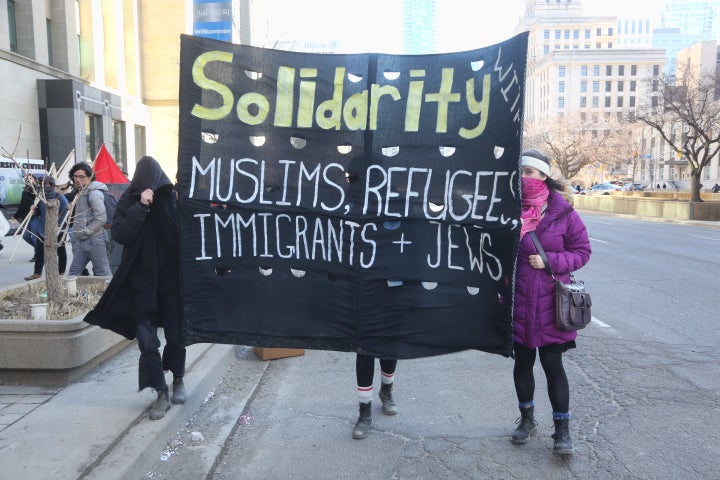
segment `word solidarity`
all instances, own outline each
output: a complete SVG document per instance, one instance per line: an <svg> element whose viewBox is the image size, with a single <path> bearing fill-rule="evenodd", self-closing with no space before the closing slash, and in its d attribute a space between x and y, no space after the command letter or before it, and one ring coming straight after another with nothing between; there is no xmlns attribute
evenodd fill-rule
<svg viewBox="0 0 720 480"><path fill-rule="evenodd" d="M519 160L527 46L527 33L490 47L442 55L310 54L236 45L206 38L181 37L178 179L184 327L187 343L212 342L359 352L385 358L414 358L471 348L511 356L514 259L519 239Z"/></svg>

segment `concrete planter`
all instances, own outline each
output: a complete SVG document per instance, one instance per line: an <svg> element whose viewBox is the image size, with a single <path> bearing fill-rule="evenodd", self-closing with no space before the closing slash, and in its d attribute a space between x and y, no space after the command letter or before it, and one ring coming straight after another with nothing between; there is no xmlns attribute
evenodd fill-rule
<svg viewBox="0 0 720 480"><path fill-rule="evenodd" d="M122 350L131 342L116 333L83 322L83 314L69 320L26 320L0 319L0 383L12 383L53 386L65 386L94 366ZM105 282L108 277L78 277L77 282L78 289L93 282Z"/></svg>

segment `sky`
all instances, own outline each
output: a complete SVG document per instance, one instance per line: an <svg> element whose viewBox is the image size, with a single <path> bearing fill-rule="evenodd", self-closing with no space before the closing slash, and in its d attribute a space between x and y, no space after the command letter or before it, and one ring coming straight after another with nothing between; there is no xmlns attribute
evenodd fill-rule
<svg viewBox="0 0 720 480"><path fill-rule="evenodd" d="M337 0L269 0L266 4L271 6L270 11L282 11L283 15L273 15L269 23L270 31L269 38L315 40L321 41L330 39L339 40L343 53L375 52L400 53L392 50L401 44L401 30L397 20L401 17L402 0L365 0L351 3ZM498 3L485 0L439 0L437 51L444 52L470 50L494 44L510 38L518 21L524 14L525 0L502 0ZM600 15L637 14L654 10L659 12L662 0L582 0L585 15ZM302 51L302 45L295 46L286 44L276 48ZM259 46L273 46L264 44Z"/></svg>
<svg viewBox="0 0 720 480"><path fill-rule="evenodd" d="M445 52L467 50L494 44L511 37L514 28L524 13L525 0L503 0L499 2L492 2L492 8L488 9L488 2L463 0L441 0L440 32L438 49ZM660 11L662 0L582 0L584 15L627 15L646 14L652 11ZM469 39L465 32L473 32Z"/></svg>

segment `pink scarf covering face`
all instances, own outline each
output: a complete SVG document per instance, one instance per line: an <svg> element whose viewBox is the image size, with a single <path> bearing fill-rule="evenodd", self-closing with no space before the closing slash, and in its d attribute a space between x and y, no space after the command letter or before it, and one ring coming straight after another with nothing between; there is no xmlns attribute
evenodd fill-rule
<svg viewBox="0 0 720 480"><path fill-rule="evenodd" d="M542 208L547 201L549 190L545 182L539 179L526 177L522 177L521 181L522 195L522 206L521 221L522 223L520 235L521 240L527 232L535 231L542 217Z"/></svg>

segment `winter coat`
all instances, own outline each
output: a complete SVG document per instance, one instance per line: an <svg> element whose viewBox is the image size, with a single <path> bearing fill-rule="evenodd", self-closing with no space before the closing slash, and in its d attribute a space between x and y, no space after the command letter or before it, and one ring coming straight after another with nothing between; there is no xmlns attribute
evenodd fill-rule
<svg viewBox="0 0 720 480"><path fill-rule="evenodd" d="M538 253L528 232L520 242L516 267L514 308L513 321L514 329L513 340L528 348L564 343L575 340L578 332L561 330L555 326L554 281L545 269L534 269L529 265L528 256ZM547 209L535 232L548 258L552 271L559 280L568 283L570 274L587 263L591 254L591 247L585 226L578 214L558 192L552 191L549 196Z"/></svg>
<svg viewBox="0 0 720 480"><path fill-rule="evenodd" d="M104 227L107 222L107 217L102 190L108 191L106 185L97 181L92 181L78 194L72 216L73 231L72 236L73 240L82 241L94 237L104 235Z"/></svg>
<svg viewBox="0 0 720 480"><path fill-rule="evenodd" d="M111 229L112 238L124 246L120 265L103 295L94 309L85 317L85 321L119 333L129 339L135 338L136 325L141 321L149 319L159 325L159 308L171 309L170 318L181 318L180 303L166 299L179 299L179 273L178 232L175 208L175 194L172 183L155 160L150 157L143 157L138 164L132 181L119 200ZM148 206L140 203L140 193L149 188L154 191L153 202Z"/></svg>
<svg viewBox="0 0 720 480"><path fill-rule="evenodd" d="M37 206L37 230L33 232L44 238L45 234L47 206L43 202L39 202ZM59 199L58 220L58 226L62 226L67 214L68 206L68 201L64 196L54 191L52 196L48 196L48 200L55 198Z"/></svg>

